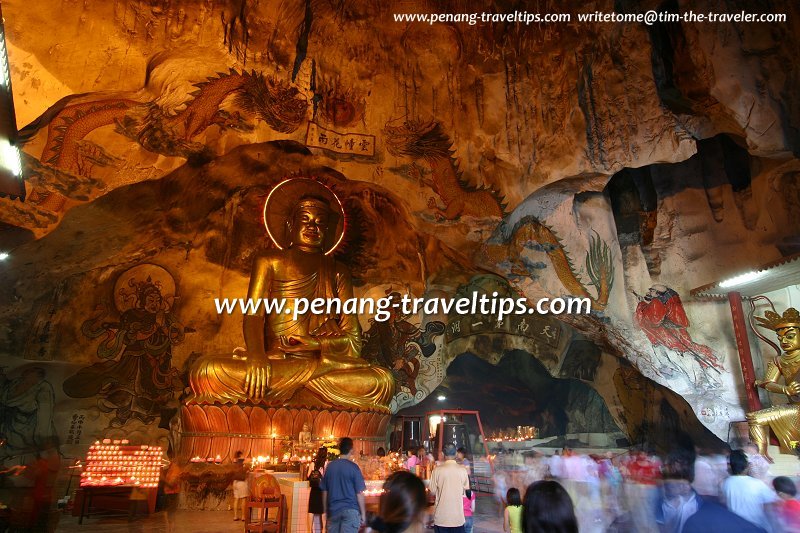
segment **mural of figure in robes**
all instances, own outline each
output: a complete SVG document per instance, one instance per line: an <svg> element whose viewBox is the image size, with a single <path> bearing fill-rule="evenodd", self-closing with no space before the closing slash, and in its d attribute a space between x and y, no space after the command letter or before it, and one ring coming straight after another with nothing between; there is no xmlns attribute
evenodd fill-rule
<svg viewBox="0 0 800 533"><path fill-rule="evenodd" d="M710 386L720 382L714 376L726 371L721 362L709 347L693 341L688 331L690 324L679 295L676 291L664 285L657 284L649 288L645 296L636 295L639 300L634 317L636 323L646 335L657 355L669 361L671 369L683 372L692 382L699 384L704 382ZM682 358L692 358L701 369L701 374L692 378L687 371L692 365L676 363L670 356L670 352L677 353Z"/></svg>
<svg viewBox="0 0 800 533"><path fill-rule="evenodd" d="M0 437L5 443L0 449L0 461L38 452L57 445L58 440L53 420L55 397L53 387L46 379L45 370L40 366L24 367L17 377L9 377L0 369Z"/></svg>

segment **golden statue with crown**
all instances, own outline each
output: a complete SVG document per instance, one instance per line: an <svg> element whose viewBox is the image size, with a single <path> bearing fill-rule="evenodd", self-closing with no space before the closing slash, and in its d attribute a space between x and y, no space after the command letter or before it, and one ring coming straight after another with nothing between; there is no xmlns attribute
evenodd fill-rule
<svg viewBox="0 0 800 533"><path fill-rule="evenodd" d="M746 414L751 439L758 447L761 454L767 456L770 428L774 432L780 443L781 450L788 453L792 451L791 441L800 440L800 313L797 309L789 308L781 315L773 311L767 311L764 317L757 317L760 326L770 329L776 332L783 354L769 362L764 379L755 381L755 385L773 393L786 396L790 404L776 406ZM783 376L784 386L778 382Z"/></svg>

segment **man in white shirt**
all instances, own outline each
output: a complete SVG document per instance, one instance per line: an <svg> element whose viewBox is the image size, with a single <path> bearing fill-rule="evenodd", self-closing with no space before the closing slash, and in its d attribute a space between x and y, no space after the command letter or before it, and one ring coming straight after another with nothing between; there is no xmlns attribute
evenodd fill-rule
<svg viewBox="0 0 800 533"><path fill-rule="evenodd" d="M733 450L730 455L729 460L731 475L723 484L722 495L728 508L733 512L752 523L770 532L774 531L770 519L766 511L765 506L777 501L777 497L769 487L763 482L747 475L748 461L746 454L741 450Z"/></svg>
<svg viewBox="0 0 800 533"><path fill-rule="evenodd" d="M435 533L464 533L465 517L463 507L463 498L466 491L470 488L467 470L455 461L456 449L452 444L447 444L444 450L445 462L435 468L432 473L429 484L429 491L435 496L434 521Z"/></svg>
<svg viewBox="0 0 800 533"><path fill-rule="evenodd" d="M549 458L549 463L550 473L551 477L558 478L563 477L563 462L562 458L559 454L559 450L556 450L555 454Z"/></svg>

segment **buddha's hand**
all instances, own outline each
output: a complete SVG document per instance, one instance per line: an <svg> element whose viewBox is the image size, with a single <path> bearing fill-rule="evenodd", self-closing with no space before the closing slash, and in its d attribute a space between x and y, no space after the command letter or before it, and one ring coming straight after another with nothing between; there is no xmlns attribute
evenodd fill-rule
<svg viewBox="0 0 800 533"><path fill-rule="evenodd" d="M280 336L280 346L281 350L287 353L296 353L320 350L321 346L320 341L311 336L303 335L290 335L288 336Z"/></svg>
<svg viewBox="0 0 800 533"><path fill-rule="evenodd" d="M344 332L336 319L329 318L319 326L312 331L311 335L315 337L320 336L343 336Z"/></svg>
<svg viewBox="0 0 800 533"><path fill-rule="evenodd" d="M248 362L244 387L246 396L252 399L257 400L264 398L269 390L269 384L271 371L270 364L262 359L258 358L250 358Z"/></svg>
<svg viewBox="0 0 800 533"><path fill-rule="evenodd" d="M800 395L800 383L796 382L797 381L793 381L783 388L787 396L795 396Z"/></svg>

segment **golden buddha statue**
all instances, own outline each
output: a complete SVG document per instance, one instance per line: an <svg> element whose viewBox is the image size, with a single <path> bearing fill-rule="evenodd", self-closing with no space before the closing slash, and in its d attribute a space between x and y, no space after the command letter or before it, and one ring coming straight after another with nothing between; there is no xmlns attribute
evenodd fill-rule
<svg viewBox="0 0 800 533"><path fill-rule="evenodd" d="M785 395L790 404L777 406L746 414L751 439L758 447L761 454L767 457L770 427L776 435L783 451L790 452L792 448L790 442L800 440L800 313L797 309L789 308L781 315L773 311L767 311L764 317L757 317L760 326L774 330L778 337L783 354L768 363L765 379L756 381L755 385L774 393ZM785 385L781 385L777 382L782 375Z"/></svg>
<svg viewBox="0 0 800 533"><path fill-rule="evenodd" d="M388 412L388 406L394 390L393 377L388 370L370 365L361 358L361 328L356 315L341 313L321 314L303 313L295 317L292 309L267 314L262 304L256 313L244 315L243 328L246 350L231 357L205 357L197 361L189 376L192 395L188 402L202 404L251 402L270 406L331 408ZM256 259L248 290L248 299L283 299L289 309L301 298L310 302L317 298L338 299L341 304L354 296L349 270L330 255L344 236L344 214L342 206L335 194L321 183L309 178L291 178L276 185L269 194L264 207L264 218L268 233L276 247Z"/></svg>
<svg viewBox="0 0 800 533"><path fill-rule="evenodd" d="M302 429L298 435L298 446L305 446L311 444L312 440L312 434L310 428L308 424L303 424Z"/></svg>

